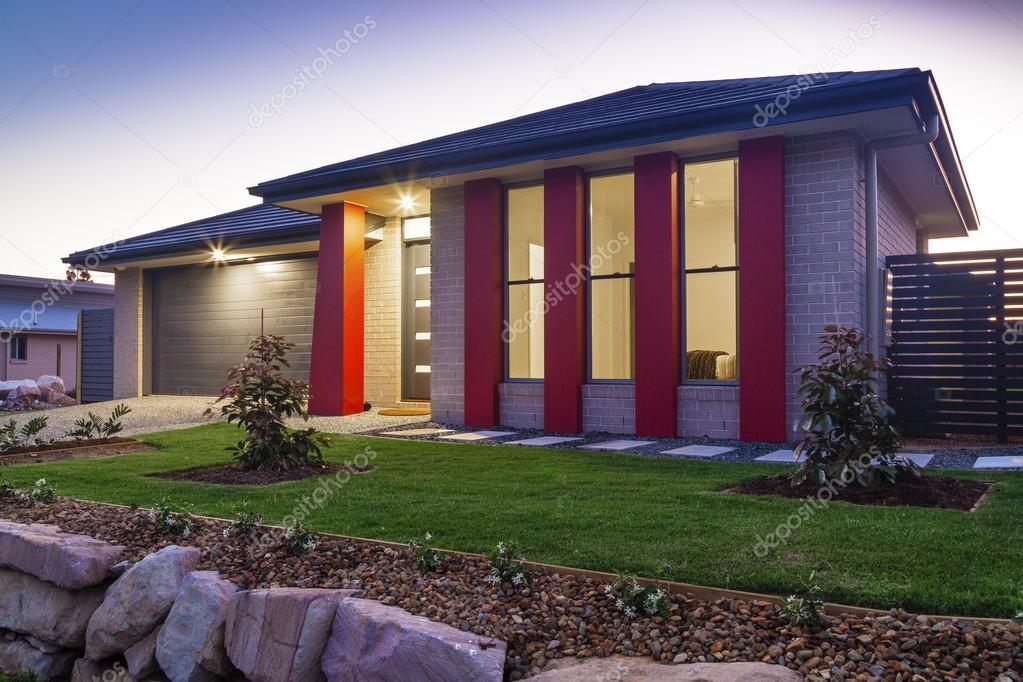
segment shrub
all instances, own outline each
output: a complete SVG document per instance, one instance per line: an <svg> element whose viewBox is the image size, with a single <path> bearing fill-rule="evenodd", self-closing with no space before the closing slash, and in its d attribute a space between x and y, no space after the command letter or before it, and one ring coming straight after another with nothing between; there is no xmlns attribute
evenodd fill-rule
<svg viewBox="0 0 1023 682"><path fill-rule="evenodd" d="M287 428L284 419L291 417L309 418L306 408L309 392L308 383L284 377L282 367L289 367L285 355L295 345L285 341L282 336L264 335L254 339L243 362L230 370L227 384L222 390L217 402L225 402L219 410L229 423L236 423L246 431L245 437L229 449L246 469L267 468L280 471L312 464L323 464L321 448L330 443L328 439L314 429L296 430Z"/></svg>
<svg viewBox="0 0 1023 682"><path fill-rule="evenodd" d="M18 496L19 491L11 482L6 479L0 479L0 499L14 498L14 497Z"/></svg>
<svg viewBox="0 0 1023 682"><path fill-rule="evenodd" d="M48 423L48 418L44 416L39 416L30 420L19 428L16 420L12 419L8 422L0 426L0 453L16 448L42 443L43 439L37 435L46 428Z"/></svg>
<svg viewBox="0 0 1023 682"><path fill-rule="evenodd" d="M109 417L105 420L91 411L84 417L80 418L74 422L74 428L68 432L65 436L78 440L104 439L112 437L123 430L121 419L132 411L127 405L121 403L114 407Z"/></svg>
<svg viewBox="0 0 1023 682"><path fill-rule="evenodd" d="M262 523L262 517L260 513L243 509L237 513L223 532L223 537L239 537L251 535Z"/></svg>
<svg viewBox="0 0 1023 682"><path fill-rule="evenodd" d="M299 523L289 527L285 531L284 537L287 548L290 554L297 555L312 551L317 547L317 542L313 533L303 524Z"/></svg>
<svg viewBox="0 0 1023 682"><path fill-rule="evenodd" d="M32 501L45 504L55 501L57 496L55 489L44 477L36 481L28 493L28 496Z"/></svg>
<svg viewBox="0 0 1023 682"><path fill-rule="evenodd" d="M524 564L519 556L519 548L512 543L499 542L487 556L491 565L491 572L486 581L494 584L509 583L518 586L529 581L532 571Z"/></svg>
<svg viewBox="0 0 1023 682"><path fill-rule="evenodd" d="M636 579L631 577L619 576L615 582L604 587L605 593L614 598L616 607L627 617L631 619L644 616L654 616L669 617L668 604L670 603L668 593L654 584L640 585Z"/></svg>
<svg viewBox="0 0 1023 682"><path fill-rule="evenodd" d="M408 546L417 567L422 573L426 573L438 567L442 561L441 555L432 547L431 543L433 535L427 531L421 538L413 538L408 542Z"/></svg>
<svg viewBox="0 0 1023 682"><path fill-rule="evenodd" d="M149 515L154 524L161 533L175 537L187 537L191 532L193 521L191 513L187 510L180 507L176 509L164 498L153 507Z"/></svg>
<svg viewBox="0 0 1023 682"><path fill-rule="evenodd" d="M815 573L811 572L808 578L795 593L784 598L784 607L780 617L793 624L811 629L815 631L820 629L824 623L823 611L824 607L823 589L815 580Z"/></svg>
<svg viewBox="0 0 1023 682"><path fill-rule="evenodd" d="M919 472L912 463L896 456L901 443L897 432L890 422L893 411L877 393L877 375L890 369L887 359L877 359L863 348L866 337L859 329L829 325L821 337L822 347L818 364L801 367L799 395L804 414L798 426L808 433L795 449L795 455L805 454L805 461L793 476L793 486L811 478L820 483L830 480L872 485L882 477L893 484L901 471Z"/></svg>

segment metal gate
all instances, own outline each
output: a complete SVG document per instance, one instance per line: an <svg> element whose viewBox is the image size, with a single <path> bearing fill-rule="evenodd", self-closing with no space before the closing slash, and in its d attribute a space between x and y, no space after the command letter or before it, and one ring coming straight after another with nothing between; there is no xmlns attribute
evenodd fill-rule
<svg viewBox="0 0 1023 682"><path fill-rule="evenodd" d="M113 353L114 311L111 307L102 309L84 309L79 312L79 343L77 388L80 403L86 403L113 400Z"/></svg>
<svg viewBox="0 0 1023 682"><path fill-rule="evenodd" d="M1010 436L1023 436L1023 249L900 256L888 257L889 286L890 356L895 367L888 383L888 397L906 436L940 436L946 434L993 435L1004 441Z"/></svg>

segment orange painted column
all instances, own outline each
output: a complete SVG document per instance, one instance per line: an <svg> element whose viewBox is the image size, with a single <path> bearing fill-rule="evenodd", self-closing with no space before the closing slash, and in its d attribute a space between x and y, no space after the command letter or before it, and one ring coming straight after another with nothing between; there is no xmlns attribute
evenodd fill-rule
<svg viewBox="0 0 1023 682"><path fill-rule="evenodd" d="M310 369L310 415L333 416L361 413L364 408L364 267L365 207L343 202L324 206L321 217L316 294Z"/></svg>

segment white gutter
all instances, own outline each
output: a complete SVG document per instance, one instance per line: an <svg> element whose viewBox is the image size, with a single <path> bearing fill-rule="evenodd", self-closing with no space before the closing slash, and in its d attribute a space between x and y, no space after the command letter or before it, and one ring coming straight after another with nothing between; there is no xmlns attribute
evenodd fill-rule
<svg viewBox="0 0 1023 682"><path fill-rule="evenodd" d="M867 271L866 294L866 332L868 336L868 350L877 357L880 351L881 323L881 309L880 288L883 271L878 265L878 191L877 154L878 150L922 144L932 144L938 137L940 130L939 115L934 115L929 118L921 132L872 140L866 144L864 152L865 172L866 234L866 263Z"/></svg>

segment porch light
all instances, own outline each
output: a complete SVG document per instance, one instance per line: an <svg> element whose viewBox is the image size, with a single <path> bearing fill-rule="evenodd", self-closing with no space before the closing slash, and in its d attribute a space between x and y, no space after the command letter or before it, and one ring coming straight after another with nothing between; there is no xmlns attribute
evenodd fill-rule
<svg viewBox="0 0 1023 682"><path fill-rule="evenodd" d="M405 211L411 211L414 207L415 203L415 199L410 195L405 195L400 198L399 206L400 210Z"/></svg>
<svg viewBox="0 0 1023 682"><path fill-rule="evenodd" d="M212 251L212 256L213 260L218 261L225 261L225 254L223 250L215 247Z"/></svg>

